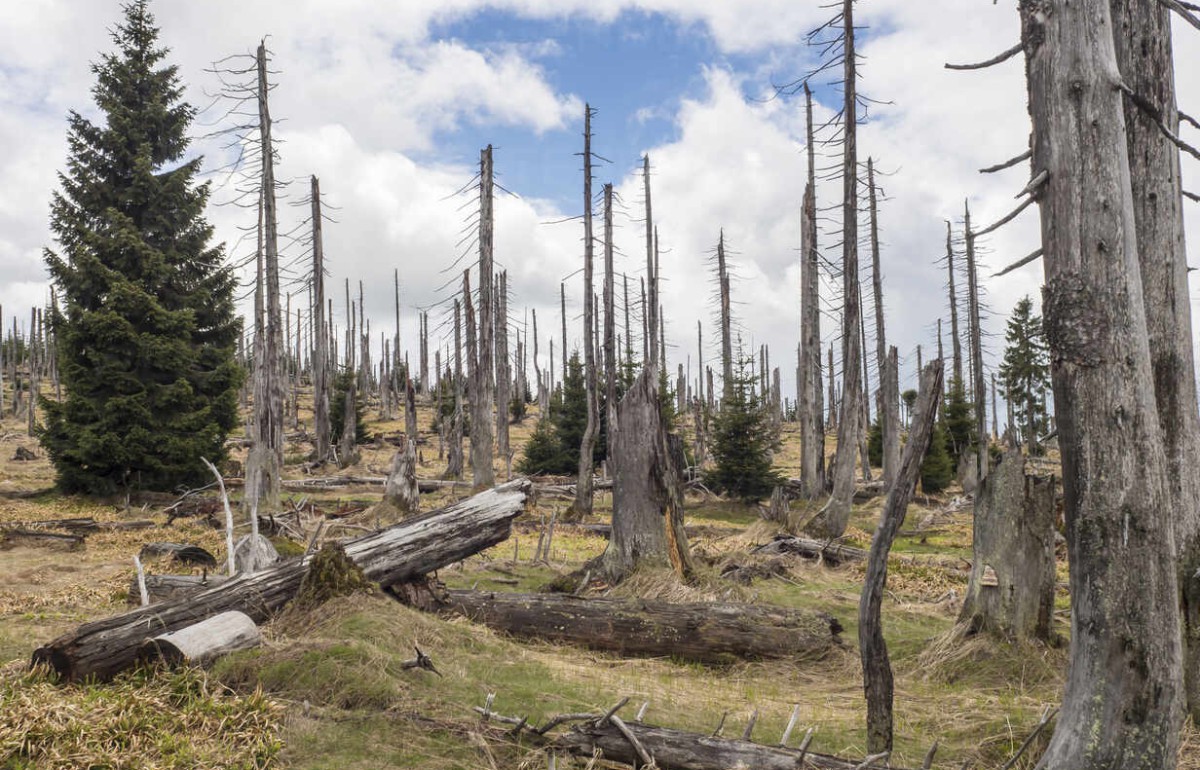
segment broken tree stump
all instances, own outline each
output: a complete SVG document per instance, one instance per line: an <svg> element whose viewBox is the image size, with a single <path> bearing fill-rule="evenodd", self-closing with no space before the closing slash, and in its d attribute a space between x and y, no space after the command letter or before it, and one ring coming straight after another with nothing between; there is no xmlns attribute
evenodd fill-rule
<svg viewBox="0 0 1200 770"><path fill-rule="evenodd" d="M309 559L298 559L252 575L240 575L190 597L153 605L85 624L35 650L32 662L49 664L64 680L75 681L87 678L108 679L136 662L137 650L148 635L175 631L225 611L238 610L260 623L293 598L308 569ZM522 479L491 489L450 506L345 543L345 551L371 581L387 585L417 578L505 540L509 536L512 520L523 510L529 483Z"/></svg>
<svg viewBox="0 0 1200 770"><path fill-rule="evenodd" d="M840 646L841 624L828 614L756 604L713 603L674 603L633 599L583 598L562 594L520 594L454 590L446 592L431 606L421 607L447 614L462 615L491 628L516 636L570 644L632 656L668 656L705 663L725 663L735 659L821 658Z"/></svg>
<svg viewBox="0 0 1200 770"><path fill-rule="evenodd" d="M226 654L259 646L262 642L260 631L254 621L243 612L231 611L218 614L182 629L147 639L138 650L138 659L145 661L161 660L169 666L188 665L203 666Z"/></svg>

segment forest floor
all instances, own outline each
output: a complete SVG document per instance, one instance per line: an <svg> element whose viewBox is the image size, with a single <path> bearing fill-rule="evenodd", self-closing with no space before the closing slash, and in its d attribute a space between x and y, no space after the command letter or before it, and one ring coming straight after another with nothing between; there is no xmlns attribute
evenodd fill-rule
<svg viewBox="0 0 1200 770"><path fill-rule="evenodd" d="M538 748L514 744L472 710L494 693L493 711L538 722L557 713L605 710L623 697L648 705L645 722L710 734L724 718L726 735L740 735L752 712L758 713L753 740L774 745L797 705L800 713L792 742L814 727L813 751L859 757L865 754L865 709L856 640L861 564L832 568L785 556L781 572L746 586L720 577L723 566L766 560L748 551L778 534L755 507L689 494L685 523L700 530L690 543L698 568L698 578L686 586L669 574L643 573L600 593L672 600L760 602L829 612L844 625L841 648L824 658L704 666L665 658L626 658L553 644L514 640L467 620L439 618L404 607L379 592L348 597L266 625L264 647L225 658L208 671L140 671L102 685L59 686L27 668L32 649L82 622L120 612L128 606L133 556L145 542L166 540L201 545L223 560L223 535L196 517L166 523L166 500L100 502L59 495L48 460L16 420L0 421L0 526L64 517L92 517L99 521L153 519L154 529L93 533L79 550L0 542L0 768L146 767L177 768L540 768L549 762ZM1067 645L1019 644L966 634L956 621L971 556L971 504L956 487L939 497L918 494L893 552L882 618L896 679L894 767L918 767L934 740L939 742L934 768L998 767L1019 747L1046 709L1058 704L1064 680ZM438 575L446 585L500 591L534 591L604 551L605 539L578 527L557 526L548 563L530 560L546 521L567 502L544 498L517 520L513 538ZM381 489L364 485L288 496L329 509L351 510L378 502ZM439 478L444 469L429 407L421 407L420 478ZM867 548L883 502L880 496L856 505L845 543ZM385 476L394 447L366 444L354 475ZM789 477L798 475L798 435L786 424L775 465ZM1180 767L1200 769L1200 734L1188 726ZM400 667L416 645L430 655L442 676ZM511 429L516 463L536 420L532 414ZM306 443L288 447L289 478L300 478ZM1068 597L1064 586L1057 599L1056 632L1066 638ZM422 510L432 510L467 492L422 495ZM403 431L403 421L372 421L369 430L389 435ZM598 492L593 523L607 522L611 500ZM365 511L338 520L371 528L379 524ZM33 450L40 458L22 463L12 459L18 445ZM170 565L151 563L148 571L179 571ZM1015 766L1032 767L1033 750ZM557 767L586 766L560 757ZM300 546L279 540L285 555Z"/></svg>

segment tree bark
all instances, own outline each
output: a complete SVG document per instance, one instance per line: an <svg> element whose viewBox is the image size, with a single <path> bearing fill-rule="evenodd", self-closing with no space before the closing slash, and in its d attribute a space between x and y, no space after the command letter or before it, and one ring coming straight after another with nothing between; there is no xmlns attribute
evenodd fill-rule
<svg viewBox="0 0 1200 770"><path fill-rule="evenodd" d="M948 284L952 343L952 370L951 389L956 385L964 385L962 361L961 338L959 332L957 297L951 222L946 221L946 249Z"/></svg>
<svg viewBox="0 0 1200 770"><path fill-rule="evenodd" d="M171 666L187 665L203 666L226 654L259 646L262 642L262 637L256 624L247 614L236 611L230 611L215 615L190 626L148 639L143 643L138 652L139 659L149 661L160 660Z"/></svg>
<svg viewBox="0 0 1200 770"><path fill-rule="evenodd" d="M478 490L494 485L492 420L494 394L492 277L493 263L493 180L492 149L490 145L481 152L480 219L479 237L480 245L479 272L480 277L475 384L471 397L472 412L471 427L471 460L474 484ZM469 328L474 325L470 310L468 312ZM464 297L464 302L472 302L470 295Z"/></svg>
<svg viewBox="0 0 1200 770"><path fill-rule="evenodd" d="M942 391L942 361L933 361L922 374L921 397L897 475L881 514L880 524L873 537L859 607L859 639L867 707L867 753L891 751L893 742L893 677L881 623L881 604L886 585L889 551L903 523L917 483L921 463L928 448Z"/></svg>
<svg viewBox="0 0 1200 770"><path fill-rule="evenodd" d="M581 441L575 498L570 514L577 519L589 515L593 509L592 488L593 482L594 460L593 454L599 423L594 336L594 291L593 287L594 247L592 209L591 107L585 103L584 154L584 269L583 273L584 283L583 297L584 311L584 372L587 413L587 421Z"/></svg>
<svg viewBox="0 0 1200 770"><path fill-rule="evenodd" d="M509 411L513 382L508 345L507 304L507 273L502 271L498 278L495 302L495 335L496 409L495 414L496 436L496 449L500 458L506 460L510 454L509 433Z"/></svg>
<svg viewBox="0 0 1200 770"><path fill-rule="evenodd" d="M868 157L868 180L870 223L870 241L872 256L872 284L875 310L877 366L879 371L878 404L877 410L882 436L882 471L885 488L890 489L895 480L900 457L898 406L898 394L892 393L893 370L886 343L885 322L878 228L878 208L873 159Z"/></svg>
<svg viewBox="0 0 1200 770"><path fill-rule="evenodd" d="M812 113L812 94L805 82L808 178L803 197L801 216L801 335L798 379L798 405L801 439L801 478L806 496L812 500L825 492L824 466L825 427L821 365L819 262L815 191L815 142Z"/></svg>
<svg viewBox="0 0 1200 770"><path fill-rule="evenodd" d="M984 482L974 510L972 571L958 621L969 623L973 632L984 631L1007 638L1052 640L1054 597L1056 586L1055 536L1057 484L1054 477L1042 478L1025 475L1025 457L1018 448L1008 448L998 465Z"/></svg>
<svg viewBox="0 0 1200 770"><path fill-rule="evenodd" d="M1137 244L1126 133L1108 0L1080 0L1071 4L1023 0L1020 6L1034 136L1032 174L1049 173L1040 195L1046 285L1043 304L1062 460L1072 603L1071 660L1061 715L1039 768L1165 768L1175 766L1183 697L1177 579L1165 451L1155 401Z"/></svg>
<svg viewBox="0 0 1200 770"><path fill-rule="evenodd" d="M975 236L972 230L969 203L964 204L965 219L964 230L966 246L966 259L968 275L968 284L970 344L973 402L977 443L975 463L978 481L982 483L988 475L990 460L986 416L986 391L982 354L982 335L979 304L979 289L977 279L975 255Z"/></svg>
<svg viewBox="0 0 1200 770"><path fill-rule="evenodd" d="M1124 103L1135 224L1157 410L1163 435L1168 467L1184 625L1184 661L1188 709L1196 722L1200 724L1200 474L1200 419L1198 415L1186 248L1183 222L1179 150L1165 138L1147 110L1126 99ZM1156 0L1110 0L1117 61L1125 83L1159 114L1165 125L1178 135L1179 123L1175 92L1170 11Z"/></svg>
<svg viewBox="0 0 1200 770"><path fill-rule="evenodd" d="M293 598L307 570L309 558L288 562L251 576L239 575L193 596L153 605L85 624L35 650L32 662L49 664L66 681L78 681L91 677L106 680L135 663L138 649L150 631L173 632L225 611L240 611L261 623ZM503 541L510 535L512 520L523 511L529 482L521 479L484 492L440 510L345 543L346 553L363 571L367 578L383 585L410 581Z"/></svg>
<svg viewBox="0 0 1200 770"><path fill-rule="evenodd" d="M682 470L671 447L672 440L662 419L656 371L645 368L622 399L609 426L611 441L610 462L613 474L613 534L597 565L608 580L618 581L640 566L648 564L668 565L679 575L689 575L692 569L683 520Z"/></svg>
<svg viewBox="0 0 1200 770"><path fill-rule="evenodd" d="M582 598L564 594L521 594L450 590L429 609L464 616L493 628L516 636L577 645L627 656L669 656L683 660L719 664L738 659L819 659L840 648L841 623L827 614L806 610L794 610L758 604L704 603L681 604L634 599Z"/></svg>
<svg viewBox="0 0 1200 770"><path fill-rule="evenodd" d="M723 228L720 233L717 247L718 285L720 296L721 344L722 354L723 398L728 398L734 385L733 364L731 301L730 293L731 289L724 247Z"/></svg>
<svg viewBox="0 0 1200 770"><path fill-rule="evenodd" d="M643 296L643 313L646 326L645 336L649 351L645 367L657 371L661 353L659 349L657 321L655 312L647 312L647 301L650 308L658 308L656 273L656 260L650 178L650 162L648 154L643 156L643 170L645 205L645 237L647 268L647 281L649 285L649 297Z"/></svg>
<svg viewBox="0 0 1200 770"><path fill-rule="evenodd" d="M329 409L330 403L328 336L324 333L325 325L324 307L325 303L322 219L319 181L316 176L311 176L311 184L313 243L313 310L312 323L314 331L314 347L312 365L314 389L314 423L316 463L323 464L331 458L331 433Z"/></svg>
<svg viewBox="0 0 1200 770"><path fill-rule="evenodd" d="M395 453L385 485L383 500L384 504L396 510L406 517L419 512L419 491L416 475L416 465L417 461L415 441L410 437L405 440L403 448Z"/></svg>
<svg viewBox="0 0 1200 770"><path fill-rule="evenodd" d="M860 435L862 384L860 339L861 310L858 273L857 112L857 82L853 0L843 0L844 51L843 160L842 246L843 250L843 293L842 356L843 382L837 440L837 452L833 470L833 488L829 500L810 526L818 535L828 538L841 537L848 525L854 491L854 473Z"/></svg>

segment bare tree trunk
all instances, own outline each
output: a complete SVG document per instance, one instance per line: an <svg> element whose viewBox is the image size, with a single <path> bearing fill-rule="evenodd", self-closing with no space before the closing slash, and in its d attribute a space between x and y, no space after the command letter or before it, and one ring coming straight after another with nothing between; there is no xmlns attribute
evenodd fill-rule
<svg viewBox="0 0 1200 770"><path fill-rule="evenodd" d="M405 440L403 447L395 453L385 485L383 500L384 505L399 512L406 518L419 512L419 492L416 475L417 458L415 441L410 437Z"/></svg>
<svg viewBox="0 0 1200 770"><path fill-rule="evenodd" d="M345 468L358 462L356 422L357 385L356 378L348 377L348 385L344 397L342 434L339 440L339 467Z"/></svg>
<svg viewBox="0 0 1200 770"><path fill-rule="evenodd" d="M1156 110L1166 126L1178 136L1179 120L1175 94L1170 11L1156 0L1110 0L1116 56L1124 82L1148 104L1143 108L1125 100L1125 112L1133 204L1156 401L1167 460L1182 601L1187 707L1194 721L1200 724L1200 576L1200 475L1200 419L1198 413L1183 219L1179 151L1161 132L1147 109Z"/></svg>
<svg viewBox="0 0 1200 770"><path fill-rule="evenodd" d="M245 505L273 509L279 506L284 446L282 360L282 322L281 318L273 144L268 99L267 61L265 44L260 43L257 51L259 134L262 170L261 189L261 223L263 239L263 267L265 283L265 319L261 325L256 325L256 373L262 372L256 379L252 444L247 473L252 476ZM261 346L257 341L260 331L262 337Z"/></svg>
<svg viewBox="0 0 1200 770"><path fill-rule="evenodd" d="M573 517L581 518L592 513L593 477L594 459L593 454L598 428L599 419L596 386L596 367L593 335L594 315L593 265L594 245L592 215L592 193L591 110L590 105L585 104L584 151L584 285L583 292L584 316L584 373L587 408L587 422L581 442L575 498L572 508Z"/></svg>
<svg viewBox="0 0 1200 770"><path fill-rule="evenodd" d="M654 236L654 230L650 178L650 163L648 154L643 156L643 166L645 209L645 232L647 267L647 281L649 285L649 297L643 296L643 311L649 350L646 367L657 371L660 357L665 352L659 350L657 319L655 311L646 312L646 307L658 308L656 240Z"/></svg>
<svg viewBox="0 0 1200 770"><path fill-rule="evenodd" d="M560 283L561 328L561 353L562 359L561 364L562 370L561 374L562 382L566 381L568 369L567 332L566 300L565 297L565 283Z"/></svg>
<svg viewBox="0 0 1200 770"><path fill-rule="evenodd" d="M861 363L859 330L861 322L858 273L857 120L857 84L853 0L843 0L844 48L844 97L843 118L844 130L842 227L843 231L843 302L842 349L843 383L838 432L838 443L833 475L833 489L829 500L811 525L814 531L827 537L840 537L848 525L854 490L855 455L858 449L861 405Z"/></svg>
<svg viewBox="0 0 1200 770"><path fill-rule="evenodd" d="M509 437L509 409L512 396L512 376L508 345L507 306L507 272L501 272L498 279L495 305L496 313L495 323L496 377L496 447L500 458L507 458L510 452Z"/></svg>
<svg viewBox="0 0 1200 770"><path fill-rule="evenodd" d="M972 385L977 442L976 467L980 484L986 479L990 464L986 416L986 388L983 369L982 350L982 336L979 305L979 289L977 279L974 242L975 236L971 228L969 203L964 205L965 219L964 231L966 244L966 256L968 275L969 318L970 334L970 350L972 365L973 387Z"/></svg>
<svg viewBox="0 0 1200 770"><path fill-rule="evenodd" d="M974 512L973 552L972 569L959 620L970 624L972 631L986 631L1007 638L1051 640L1053 635L1053 618L1056 577L1055 551L1056 485L1054 477L1040 478L1026 475L1024 454L1014 446L1007 450L996 469L983 483Z"/></svg>
<svg viewBox="0 0 1200 770"><path fill-rule="evenodd" d="M492 460L493 450L493 435L492 428L494 391L492 278L493 260L493 182L492 149L490 145L481 152L480 219L479 237L480 245L479 271L480 279L478 336L477 352L472 354L476 362L473 390L471 396L472 415L471 424L471 461L474 487L478 489L493 486L495 482ZM472 311L468 309L468 346L472 346L474 321ZM463 302L469 303L473 300L468 293Z"/></svg>
<svg viewBox="0 0 1200 770"><path fill-rule="evenodd" d="M813 130L811 90L805 82L808 167L808 180L805 188L801 213L801 337L799 351L799 368L797 378L798 411L801 439L801 481L805 493L811 500L825 492L824 467L825 422L822 396L819 273L820 268L817 235L815 189L815 141Z"/></svg>
<svg viewBox="0 0 1200 770"><path fill-rule="evenodd" d="M607 427L607 441L606 454L611 464L613 457L618 413L617 400L617 358L615 350L616 333L615 322L615 290L613 228L613 187L610 183L603 186L604 206L604 279L603 292L604 314L604 343L605 404ZM614 508L614 519L617 514Z"/></svg>
<svg viewBox="0 0 1200 770"><path fill-rule="evenodd" d="M952 368L951 391L956 385L964 386L962 362L961 340L959 332L957 300L951 223L947 221L946 247L947 253L948 288L950 308L953 362Z"/></svg>
<svg viewBox="0 0 1200 770"><path fill-rule="evenodd" d="M419 436L419 428L416 404L416 397L414 381L412 377L405 377L405 428L406 438L416 442Z"/></svg>
<svg viewBox="0 0 1200 770"><path fill-rule="evenodd" d="M1073 3L1022 0L1020 6L1034 136L1032 174L1049 174L1040 196L1046 285L1043 304L1062 460L1072 603L1070 668L1059 722L1038 768L1174 768L1183 700L1178 594L1167 464L1155 401L1141 277L1137 268L1137 235L1122 98L1113 80L1118 72L1108 0L1079 0Z"/></svg>
<svg viewBox="0 0 1200 770"><path fill-rule="evenodd" d="M892 380L894 375L892 370L886 342L884 309L878 228L877 190L875 182L873 159L868 157L868 178L870 225L870 242L872 254L872 281L875 309L877 366L879 371L878 404L877 412L883 439L882 468L885 489L890 489L894 482L900 458L898 406L898 394L893 394Z"/></svg>
<svg viewBox="0 0 1200 770"><path fill-rule="evenodd" d="M732 325L731 311L730 284L725 255L723 232L723 228L720 233L717 249L718 271L718 284L720 296L721 337L722 353L723 398L728 398L734 383L733 374Z"/></svg>
<svg viewBox="0 0 1200 770"><path fill-rule="evenodd" d="M921 375L921 397L896 478L883 509L879 526L873 537L859 607L859 640L867 705L867 749L869 754L891 750L893 745L893 677L881 623L881 605L886 586L888 554L896 536L902 526L918 480L921 463L928 448L942 390L942 362L934 360Z"/></svg>
<svg viewBox="0 0 1200 770"><path fill-rule="evenodd" d="M449 479L460 479L463 473L464 461L462 444L464 428L464 402L465 398L462 359L461 310L461 301L456 298L454 304L454 375L453 379L454 395L454 410L450 434L447 469L444 476Z"/></svg>
<svg viewBox="0 0 1200 770"><path fill-rule="evenodd" d="M323 464L329 460L331 453L331 433L329 409L330 404L328 336L324 333L325 325L324 304L325 306L322 218L319 179L315 176L311 176L311 191L313 239L313 267L312 271L313 303L314 350L312 364L314 388L314 426L316 455L314 460L319 464Z"/></svg>

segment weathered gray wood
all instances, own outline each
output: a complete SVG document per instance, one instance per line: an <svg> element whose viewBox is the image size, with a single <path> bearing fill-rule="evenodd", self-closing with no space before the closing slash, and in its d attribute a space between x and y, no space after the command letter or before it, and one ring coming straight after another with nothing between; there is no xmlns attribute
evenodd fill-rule
<svg viewBox="0 0 1200 770"><path fill-rule="evenodd" d="M1163 135L1153 116L1127 98L1124 102L1133 207L1156 401L1167 456L1184 624L1185 679L1189 712L1195 722L1200 723L1200 577L1200 473L1200 411L1197 407L1190 298L1184 228L1179 149ZM1178 137L1179 115L1176 105L1170 12L1156 0L1111 0L1115 49L1120 72L1127 86L1159 113L1165 126Z"/></svg>
<svg viewBox="0 0 1200 770"><path fill-rule="evenodd" d="M314 394L314 435L315 462L320 466L331 458L331 426L329 410L331 397L329 377L330 370L328 336L324 333L325 325L324 307L325 303L323 237L323 220L319 182L315 175L310 179L311 193L311 209L313 250L312 287L313 304L312 308L313 346L312 371Z"/></svg>
<svg viewBox="0 0 1200 770"><path fill-rule="evenodd" d="M965 385L963 374L961 339L959 331L958 310L958 304L956 288L956 273L954 265L955 256L953 246L951 221L946 220L946 251L948 286L948 297L950 313L952 357L952 376L950 382L950 388L957 386Z"/></svg>
<svg viewBox="0 0 1200 770"><path fill-rule="evenodd" d="M690 574L692 568L683 521L682 471L671 445L672 440L662 419L657 372L644 368L620 402L619 407L610 412L610 460L613 473L613 493L612 536L596 567L610 581L620 580L639 566L654 564L672 567L679 575Z"/></svg>
<svg viewBox="0 0 1200 770"><path fill-rule="evenodd" d="M507 271L501 271L498 277L495 301L495 334L496 406L495 415L496 437L496 451L500 458L507 459L510 453L509 438L509 412L512 395L512 369L509 358L507 314Z"/></svg>
<svg viewBox="0 0 1200 770"><path fill-rule="evenodd" d="M169 633L159 635L146 640L138 650L139 660L150 661L160 660L171 666L186 665L203 666L229 653L256 647L262 644L262 636L255 622L246 614L236 611L229 611L212 616L200 622Z"/></svg>
<svg viewBox="0 0 1200 770"><path fill-rule="evenodd" d="M479 273L478 327L474 335L471 330L475 327L475 317L468 311L468 344L474 347L474 383L470 397L472 411L471 422L471 462L473 483L477 489L494 485L493 451L494 447L493 423L494 385L493 354L494 348L493 323L493 256L494 242L493 197L494 189L492 149L490 145L481 151L480 170ZM467 290L463 303L472 303L473 299Z"/></svg>
<svg viewBox="0 0 1200 770"><path fill-rule="evenodd" d="M722 229L720 233L717 248L718 285L720 306L721 346L723 390L723 399L728 397L734 385L733 376L732 318L730 294L731 290Z"/></svg>
<svg viewBox="0 0 1200 770"><path fill-rule="evenodd" d="M644 367L657 372L660 354L658 340L657 317L655 313L646 311L647 306L658 307L657 284L655 277L655 253L653 233L654 227L650 178L650 160L647 153L643 158L643 174L645 205L645 219L646 273L649 279L649 297L643 292L642 302L644 331L643 336L644 347L648 348Z"/></svg>
<svg viewBox="0 0 1200 770"><path fill-rule="evenodd" d="M886 584L889 551L903 523L919 477L921 463L928 448L942 392L942 362L938 360L930 363L922 374L921 393L895 481L891 488L872 542L859 607L859 640L867 708L867 751L872 754L891 750L893 742L893 676L882 628L881 607Z"/></svg>
<svg viewBox="0 0 1200 770"><path fill-rule="evenodd" d="M1050 173L1040 195L1046 285L1043 303L1062 463L1072 602L1071 659L1062 708L1054 734L1038 766L1064 770L1104 767L1148 770L1175 766L1183 695L1178 597L1167 464L1156 405L1141 278L1122 95L1114 81L1118 70L1109 0L1080 0L1070 3L1022 0L1020 6L1033 128L1033 174Z"/></svg>
<svg viewBox="0 0 1200 770"><path fill-rule="evenodd" d="M384 504L406 516L419 511L419 488L416 476L416 443L409 438L405 443L405 447L394 455L384 489Z"/></svg>
<svg viewBox="0 0 1200 770"><path fill-rule="evenodd" d="M143 559L166 556L183 564L214 569L218 566L215 556L202 547L190 544L167 542L153 542L143 545L139 552L139 556Z"/></svg>
<svg viewBox="0 0 1200 770"><path fill-rule="evenodd" d="M593 328L595 323L593 298L594 242L593 233L591 123L592 110L589 104L585 104L584 139L583 159L584 163L584 178L583 187L584 209L583 219L584 229L583 309L584 329L583 337L584 357L584 373L587 409L587 420L581 443L575 499L569 512L571 517L578 519L589 515L593 511L592 479L594 468L593 450L598 433L599 421L594 334ZM568 363L564 359L564 373Z"/></svg>
<svg viewBox="0 0 1200 770"><path fill-rule="evenodd" d="M460 615L515 636L572 644L629 656L669 656L706 663L721 663L736 659L819 659L840 647L841 623L827 614L806 610L794 610L760 604L702 603L679 604L657 601L603 598L584 598L563 594L518 594L451 590L435 605L439 612Z"/></svg>
<svg viewBox="0 0 1200 770"><path fill-rule="evenodd" d="M971 230L971 220L969 202L964 204L965 220L966 262L968 274L968 312L969 320L973 402L977 443L975 461L975 468L978 480L981 484L988 476L990 460L986 415L986 389L982 355L982 333L980 316L979 297L975 253L975 235Z"/></svg>
<svg viewBox="0 0 1200 770"><path fill-rule="evenodd" d="M868 157L868 178L870 243L872 264L872 284L876 329L876 355L879 374L878 401L878 418L882 433L882 472L885 489L890 489L894 482L900 459L900 452L898 407L899 395L892 392L893 370L887 347L878 225L878 200L873 159Z"/></svg>
<svg viewBox="0 0 1200 770"><path fill-rule="evenodd" d="M973 565L959 618L973 629L1013 638L1051 640L1053 633L1054 596L1057 582L1055 553L1056 485L1055 477L1043 478L1026 475L1024 454L1017 447L1007 449L1000 463L982 483L982 493L977 495L973 519Z"/></svg>
<svg viewBox="0 0 1200 770"><path fill-rule="evenodd" d="M74 681L92 677L106 680L134 663L138 647L151 632L169 633L224 611L239 610L260 623L291 600L305 575L309 558L284 563L254 575L240 575L191 596L87 623L35 650L32 661L49 663L64 680ZM509 536L512 520L523 510L529 483L519 479L442 509L345 543L345 551L371 581L386 585L414 579L503 541Z"/></svg>
<svg viewBox="0 0 1200 770"><path fill-rule="evenodd" d="M858 770L864 766L863 761L816 753L811 751L764 745L626 721L626 727L653 759L659 770L729 770L733 768L753 768L757 770L797 770L801 768L816 768L820 770ZM633 744L614 724L590 721L581 723L554 738L551 744L555 749L588 758L598 749L606 760L637 766L641 763Z"/></svg>
<svg viewBox="0 0 1200 770"><path fill-rule="evenodd" d="M857 74L853 0L843 0L842 25L844 31L843 100L842 122L843 142L842 176L843 188L842 211L842 294L843 306L842 361L843 385L837 431L837 452L832 472L833 482L830 498L819 514L810 523L809 528L819 537L840 537L847 528L854 492L854 473L860 436L862 401L861 341L859 332L861 324L858 248Z"/></svg>
<svg viewBox="0 0 1200 770"><path fill-rule="evenodd" d="M237 541L234 548L235 571L239 574L244 573L253 574L274 565L280 558L278 552L269 539L255 532L241 537Z"/></svg>
<svg viewBox="0 0 1200 770"><path fill-rule="evenodd" d="M219 575L189 575L151 574L145 576L145 583L150 602L154 603L193 595L224 582L229 578ZM138 605L138 589L136 575L131 580L129 588L129 605Z"/></svg>

